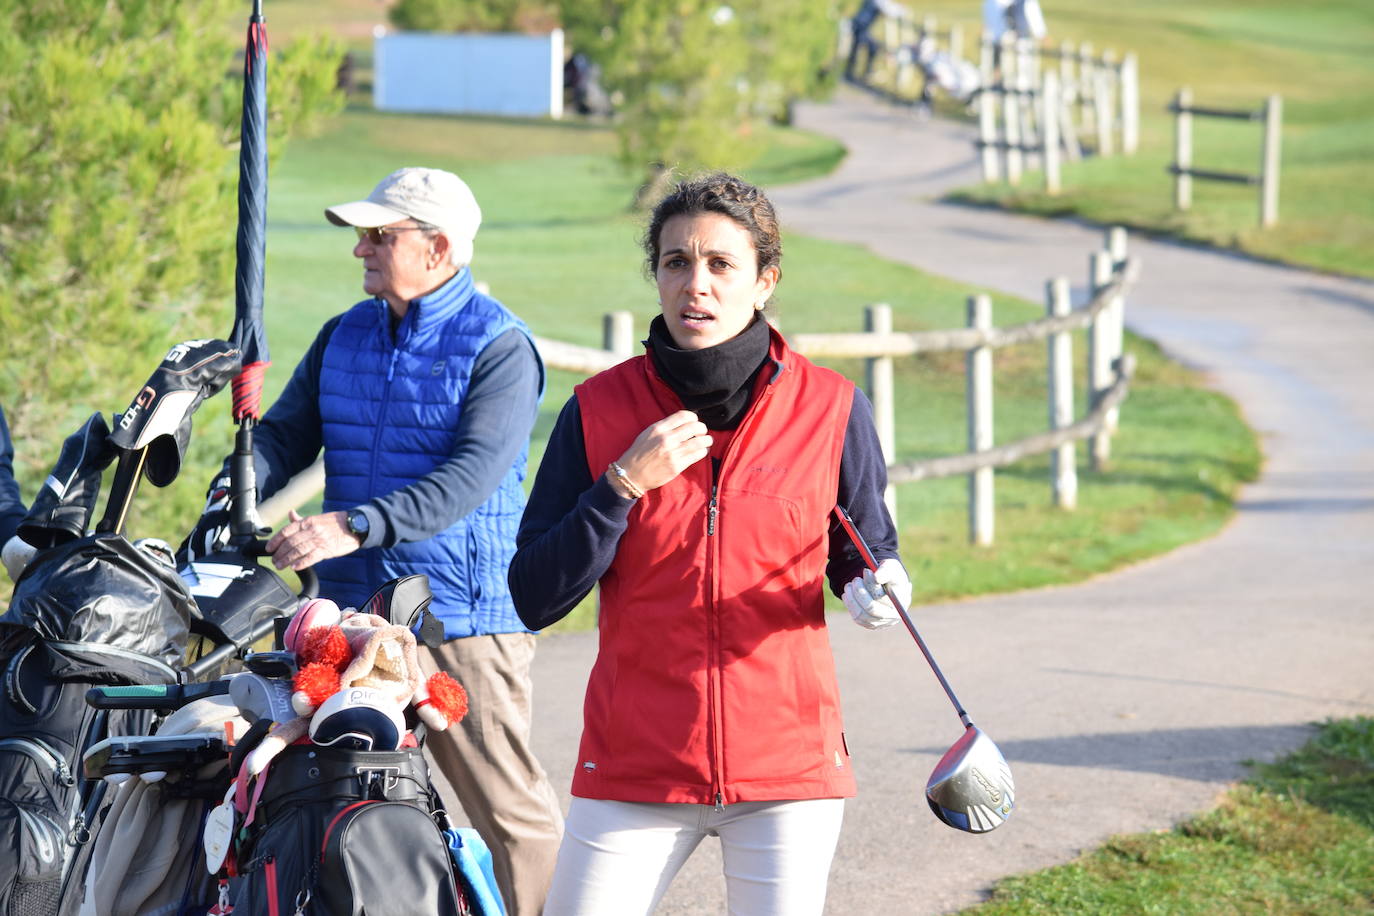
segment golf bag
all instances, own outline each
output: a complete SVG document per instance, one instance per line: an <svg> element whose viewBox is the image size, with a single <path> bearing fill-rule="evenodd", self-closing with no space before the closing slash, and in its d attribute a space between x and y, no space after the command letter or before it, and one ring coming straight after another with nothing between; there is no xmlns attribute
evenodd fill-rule
<svg viewBox="0 0 1374 916"><path fill-rule="evenodd" d="M127 703L161 702L166 708L199 696L167 719L166 730L177 734L111 739L85 758L88 778L157 771L158 779L142 806L119 806L99 839L86 896L104 886L103 898L120 898L101 912L120 915L145 912L153 900L177 913L203 913L212 906L244 916L284 913L455 916L504 916L491 872L480 867L485 848L472 830L447 828L447 816L431 784L421 745L425 730L411 709L406 716L407 738L394 750L371 750L366 723L354 719L332 746L303 739L285 747L255 776L247 762L272 726L295 715L288 702L273 700L272 695L289 698L297 659L280 644L287 620L277 620L278 649L246 655L243 673L194 689L148 690L160 700L115 689L92 691L91 702L112 708ZM132 859L150 858L161 844L196 852L177 861L184 870L159 869L162 885L139 897L126 893L124 873L104 871L111 837L132 832L119 821L124 817L137 824L161 820L181 828L176 836L130 838L142 847ZM364 606L365 612L442 640L442 630L426 609L432 597L425 576L408 576L385 584ZM229 740L216 726L225 714L213 706L225 703L248 723ZM160 817L167 804L195 805L196 817ZM170 727L179 717L199 723L195 736ZM144 790L137 780L120 786L119 799ZM132 884L149 877L143 868ZM204 697L201 687L220 695Z"/></svg>
<svg viewBox="0 0 1374 916"><path fill-rule="evenodd" d="M0 847L11 854L0 854L0 913L13 916L75 913L66 889L80 884L89 841L104 805L104 784L82 779L82 752L111 733L147 733L153 714L145 710L95 711L84 700L90 686L174 682L185 646L192 600L171 565L115 534L81 538L39 554L21 578L7 611L0 619L0 664L5 675L0 703Z"/></svg>
<svg viewBox="0 0 1374 916"><path fill-rule="evenodd" d="M101 414L95 414L64 443L60 456L19 529L20 538L37 550L17 581L7 612L0 616L0 666L4 687L0 700L0 915L69 916L77 911L91 843L109 803L106 782L84 777L83 755L111 735L148 735L157 721L154 707L94 708L85 701L89 689L117 690L139 685L172 685L203 676L257 636L270 632L270 620L295 608L295 598L278 578L252 560L236 555L240 568L205 607L198 606L192 587L176 570L171 549L159 539L127 540L120 531L141 476L162 487L175 477L190 434L191 416L202 400L218 391L238 367L238 351L223 341L204 340L174 346L110 431ZM189 638L195 632L218 644L198 673L184 667ZM119 465L95 534L87 534L102 484L102 472L117 459Z"/></svg>
<svg viewBox="0 0 1374 916"><path fill-rule="evenodd" d="M266 784L240 848L239 874L230 896L236 914L292 913L303 900L313 904L306 912L406 916L413 914L459 914L463 910L448 846L432 815L436 805L422 751L417 747L388 752L296 745L283 752L265 774Z"/></svg>

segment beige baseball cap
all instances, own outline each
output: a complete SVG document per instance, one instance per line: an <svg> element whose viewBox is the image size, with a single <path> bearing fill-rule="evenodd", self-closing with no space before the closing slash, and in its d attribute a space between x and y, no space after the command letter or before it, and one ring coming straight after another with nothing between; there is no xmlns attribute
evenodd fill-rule
<svg viewBox="0 0 1374 916"><path fill-rule="evenodd" d="M328 220L337 226L378 227L409 218L433 225L442 230L455 245L470 245L481 223L481 210L468 186L455 174L437 168L406 167L391 173L376 186L366 199L332 206L324 211Z"/></svg>

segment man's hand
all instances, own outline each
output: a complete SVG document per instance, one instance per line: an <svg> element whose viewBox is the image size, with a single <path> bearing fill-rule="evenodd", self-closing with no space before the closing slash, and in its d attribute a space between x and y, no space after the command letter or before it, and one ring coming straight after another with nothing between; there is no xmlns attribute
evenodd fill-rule
<svg viewBox="0 0 1374 916"><path fill-rule="evenodd" d="M299 570L312 566L323 560L345 555L360 548L360 539L348 529L346 512L338 511L302 518L294 509L289 512L289 523L271 538L266 546L276 568Z"/></svg>

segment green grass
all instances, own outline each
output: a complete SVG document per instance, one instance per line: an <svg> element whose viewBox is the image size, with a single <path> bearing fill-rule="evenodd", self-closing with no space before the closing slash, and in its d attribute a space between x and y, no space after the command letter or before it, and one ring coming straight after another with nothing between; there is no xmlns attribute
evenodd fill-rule
<svg viewBox="0 0 1374 916"><path fill-rule="evenodd" d="M1070 864L999 882L989 903L963 911L981 916L1037 916L1041 914L1345 914L1374 913L1374 719L1360 717L1326 722L1311 743L1274 764L1255 765L1252 778L1228 794L1221 805L1171 831L1116 837L1099 849Z"/></svg>
<svg viewBox="0 0 1374 916"><path fill-rule="evenodd" d="M608 131L587 125L383 114L355 108L345 113L323 135L291 145L272 178L267 273L268 324L275 363L268 377L269 400L325 319L361 297L352 233L325 224L322 207L363 196L381 175L403 164L429 164L455 169L472 185L486 217L477 244L474 275L526 320L540 336L599 346L604 312L630 310L642 335L655 311L655 291L644 276L638 243L642 220L625 209L635 186L609 158L615 141ZM1227 520L1237 483L1254 478L1260 461L1254 438L1229 401L1202 388L1199 378L1164 359L1150 343L1130 337L1127 348L1139 358L1138 381L1124 409L1111 467L1102 475L1080 468L1080 510L1069 513L1051 509L1046 459L1032 460L997 474L997 544L982 550L967 545L964 479L923 482L899 487L899 515L905 556L916 575L918 600L928 601L1081 579L1213 533ZM899 330L962 326L968 287L875 257L864 249L788 234L777 305L785 333L859 330L865 302L888 301ZM951 354L899 362L898 460L962 452L965 438L962 357ZM1003 443L1044 428L1045 347L1028 346L997 352L997 441ZM771 133L768 152L743 172L765 187L823 172L840 157L836 143L813 135L781 129ZM532 458L537 462L555 418L579 377L554 370L533 439ZM994 295L994 318L1003 324L1042 315L1043 306ZM833 365L859 380L863 366L852 361ZM567 625L588 626L591 601ZM1076 359L1086 356L1082 337L1076 339Z"/></svg>
<svg viewBox="0 0 1374 916"><path fill-rule="evenodd" d="M1141 142L1139 154L1064 164L1062 195L1051 198L1039 191L1040 175L1028 174L1017 189L1001 184L964 189L957 198L1049 215L1072 214L1105 224L1120 224L1328 271L1374 277L1374 162L1374 53L1374 18L1364 0L1324 0L1301 4L1275 0L1223 0L1202 4L1176 0L1108 6L1094 0L1064 0L1045 7L1051 43L1091 41L1095 48L1138 54L1141 85ZM1258 188L1195 180L1191 211L1174 212L1172 178L1165 170L1173 155L1173 120L1164 108L1181 86L1190 86L1196 105L1255 110L1271 92L1284 97L1279 225L1269 229L1258 228ZM1194 163L1197 167L1255 174L1259 168L1260 124L1194 118ZM947 21L963 21L969 35L976 35L976 5L950 0L932 0L917 8Z"/></svg>

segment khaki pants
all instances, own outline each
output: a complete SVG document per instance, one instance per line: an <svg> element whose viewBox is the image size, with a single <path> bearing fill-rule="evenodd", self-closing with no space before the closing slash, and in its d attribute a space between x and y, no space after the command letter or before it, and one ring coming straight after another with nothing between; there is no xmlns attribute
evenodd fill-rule
<svg viewBox="0 0 1374 916"><path fill-rule="evenodd" d="M498 884L510 916L538 916L544 906L564 826L558 799L530 746L531 716L531 665L535 649L535 637L525 632L453 639L434 651L420 646L420 660L427 676L437 669L448 672L466 689L470 710L459 725L427 736L425 746L437 772L433 781L451 809L455 799L490 848Z"/></svg>

